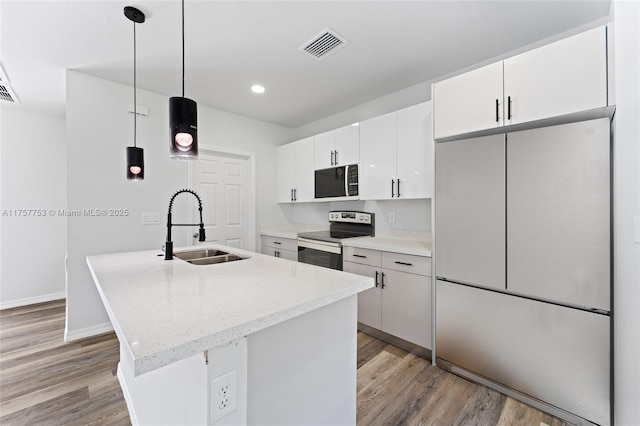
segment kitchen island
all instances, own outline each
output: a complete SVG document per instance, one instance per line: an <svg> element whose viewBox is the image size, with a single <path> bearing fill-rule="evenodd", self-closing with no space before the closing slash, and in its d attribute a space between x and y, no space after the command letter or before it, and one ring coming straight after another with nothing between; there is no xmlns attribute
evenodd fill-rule
<svg viewBox="0 0 640 426"><path fill-rule="evenodd" d="M204 247L227 251L244 258L233 262L207 265L195 265L176 258L167 262L158 250L90 256L87 263L120 343L119 377L133 424L355 424L356 394L356 339L357 293L373 286L373 279L217 245L208 245Z"/></svg>

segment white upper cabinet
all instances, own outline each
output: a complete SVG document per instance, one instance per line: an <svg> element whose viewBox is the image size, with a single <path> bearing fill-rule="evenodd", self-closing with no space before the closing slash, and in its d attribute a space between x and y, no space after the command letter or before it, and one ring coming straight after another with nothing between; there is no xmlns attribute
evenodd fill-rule
<svg viewBox="0 0 640 426"><path fill-rule="evenodd" d="M437 83L433 84L434 118L434 138L439 139L509 125L519 124L607 106L607 70L606 27L600 27L530 51L516 56Z"/></svg>
<svg viewBox="0 0 640 426"><path fill-rule="evenodd" d="M363 121L360 125L360 148L359 191L361 200L407 199L412 198L428 198L432 196L433 189L433 143L431 127L431 101Z"/></svg>
<svg viewBox="0 0 640 426"><path fill-rule="evenodd" d="M397 125L396 111L360 122L360 156L359 179L359 196L361 200L374 199L388 199L395 198L396 160L396 149Z"/></svg>
<svg viewBox="0 0 640 426"><path fill-rule="evenodd" d="M335 129L327 132L319 134L314 136L315 162L315 170L332 167L334 163L335 149Z"/></svg>
<svg viewBox="0 0 640 426"><path fill-rule="evenodd" d="M294 175L295 159L295 151L293 142L277 147L277 201L281 203L288 202L293 202Z"/></svg>
<svg viewBox="0 0 640 426"><path fill-rule="evenodd" d="M502 108L503 88L503 62L498 62L434 84L433 89L434 113L434 135L436 139L502 126L503 112Z"/></svg>
<svg viewBox="0 0 640 426"><path fill-rule="evenodd" d="M427 102L397 111L397 146L396 161L397 167L396 176L399 181L396 193L397 198L431 198L433 194L433 186L434 174L433 170L434 152L432 133L432 102Z"/></svg>
<svg viewBox="0 0 640 426"><path fill-rule="evenodd" d="M344 127L320 134L315 136L315 169L323 169L336 166L355 164L359 163L359 127L350 125Z"/></svg>
<svg viewBox="0 0 640 426"><path fill-rule="evenodd" d="M314 137L310 137L298 141L277 147L277 159L278 163L277 172L277 196L278 202L286 203L291 202L304 202L313 201L314 197Z"/></svg>
<svg viewBox="0 0 640 426"><path fill-rule="evenodd" d="M607 80L606 37L605 28L601 27L516 56L504 61L505 124L515 124L598 108L607 105Z"/></svg>

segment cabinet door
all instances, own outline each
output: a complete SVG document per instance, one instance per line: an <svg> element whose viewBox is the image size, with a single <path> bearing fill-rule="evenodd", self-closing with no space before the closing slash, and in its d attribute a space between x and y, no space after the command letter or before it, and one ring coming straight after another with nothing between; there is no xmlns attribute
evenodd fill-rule
<svg viewBox="0 0 640 426"><path fill-rule="evenodd" d="M297 255L297 251L293 251L287 250L278 249L278 257L284 259L293 260L291 261L296 261L298 260Z"/></svg>
<svg viewBox="0 0 640 426"><path fill-rule="evenodd" d="M505 135L494 135L492 136L436 144L436 193L435 222L437 243L436 248L436 275L452 281L505 289Z"/></svg>
<svg viewBox="0 0 640 426"><path fill-rule="evenodd" d="M507 282L509 290L559 302L606 310L610 309L610 171L609 165L610 139L609 118L594 120L513 133L507 136L507 236Z"/></svg>
<svg viewBox="0 0 640 426"><path fill-rule="evenodd" d="M294 171L295 153L294 144L292 143L277 147L277 202L284 203L288 203L293 201L292 191L294 187Z"/></svg>
<svg viewBox="0 0 640 426"><path fill-rule="evenodd" d="M358 321L369 326L377 329L381 329L381 299L380 290L376 282L376 287L363 291L358 294ZM376 272L380 269L375 267L366 265L349 262L343 262L343 268L344 272L348 272L360 275L376 278Z"/></svg>
<svg viewBox="0 0 640 426"><path fill-rule="evenodd" d="M261 253L270 256L276 256L276 251L278 250L264 245L262 246L261 247Z"/></svg>
<svg viewBox="0 0 640 426"><path fill-rule="evenodd" d="M498 62L437 83L433 84L434 132L434 138L437 139L475 131L498 127L503 125L502 115L503 83L503 62ZM496 112L496 100L500 104Z"/></svg>
<svg viewBox="0 0 640 426"><path fill-rule="evenodd" d="M433 193L433 157L432 114L431 101L397 111L397 170L396 175L400 182L396 189L398 198L431 198Z"/></svg>
<svg viewBox="0 0 640 426"><path fill-rule="evenodd" d="M396 112L392 112L360 123L360 147L359 190L360 200L368 200L392 199L392 193L395 199L396 157Z"/></svg>
<svg viewBox="0 0 640 426"><path fill-rule="evenodd" d="M314 197L314 138L310 137L294 143L295 147L295 154L294 175L295 186L294 201L298 202L313 201Z"/></svg>
<svg viewBox="0 0 640 426"><path fill-rule="evenodd" d="M314 136L315 168L316 170L332 167L335 161L335 146L336 130L331 131L319 134Z"/></svg>
<svg viewBox="0 0 640 426"><path fill-rule="evenodd" d="M516 124L606 106L607 98L606 28L602 27L524 53L504 61L504 76L505 118L507 124ZM511 101L511 120L508 116L509 96Z"/></svg>
<svg viewBox="0 0 640 426"><path fill-rule="evenodd" d="M384 287L381 291L381 322L383 331L428 349L431 349L431 291L430 278L425 276L384 269L383 283Z"/></svg>
<svg viewBox="0 0 640 426"><path fill-rule="evenodd" d="M335 130L335 152L336 150L335 159L336 165L342 165L359 164L359 157L360 133L359 126L348 125Z"/></svg>

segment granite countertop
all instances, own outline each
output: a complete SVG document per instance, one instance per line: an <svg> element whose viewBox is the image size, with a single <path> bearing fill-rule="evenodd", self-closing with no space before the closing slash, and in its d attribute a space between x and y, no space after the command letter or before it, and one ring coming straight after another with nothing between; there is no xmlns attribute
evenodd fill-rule
<svg viewBox="0 0 640 426"><path fill-rule="evenodd" d="M179 259L165 261L158 250L88 256L87 263L106 309L122 346L129 350L134 361L134 375L139 375L282 322L356 294L374 286L371 278L272 257L238 249L212 244L197 247L219 249L248 258L228 263L209 265L193 265ZM185 247L174 251L189 250L195 247Z"/></svg>
<svg viewBox="0 0 640 426"><path fill-rule="evenodd" d="M347 247L349 246L353 247L377 250L398 253L430 257L432 256L431 248L431 244L429 241L404 239L385 237L359 237L357 238L350 238L342 241L342 245Z"/></svg>

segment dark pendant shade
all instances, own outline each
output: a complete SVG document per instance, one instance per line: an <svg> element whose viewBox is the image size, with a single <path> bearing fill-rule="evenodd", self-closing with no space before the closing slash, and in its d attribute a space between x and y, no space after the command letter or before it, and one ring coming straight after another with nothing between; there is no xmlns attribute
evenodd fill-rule
<svg viewBox="0 0 640 426"><path fill-rule="evenodd" d="M127 167L127 180L144 180L144 152L142 148L136 147L126 147Z"/></svg>
<svg viewBox="0 0 640 426"><path fill-rule="evenodd" d="M171 158L182 159L197 159L198 155L197 120L197 103L190 99L182 97L171 97L169 101L169 114L171 138L170 149L170 154Z"/></svg>

